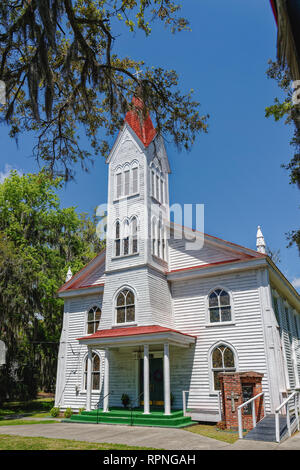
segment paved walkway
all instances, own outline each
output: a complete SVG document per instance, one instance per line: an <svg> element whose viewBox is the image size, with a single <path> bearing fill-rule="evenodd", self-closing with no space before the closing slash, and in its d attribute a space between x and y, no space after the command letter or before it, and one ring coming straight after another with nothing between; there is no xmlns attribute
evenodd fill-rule
<svg viewBox="0 0 300 470"><path fill-rule="evenodd" d="M230 444L179 429L126 426L118 425L104 425L69 423L42 424L9 426L0 426L0 434L18 435L36 437L44 437L60 439L67 439L91 442L124 444L132 446L147 447L168 450L209 450L226 449Z"/></svg>
<svg viewBox="0 0 300 470"><path fill-rule="evenodd" d="M91 442L123 444L132 446L147 447L168 450L300 450L300 433L296 434L289 439L280 444L267 442L261 442L246 440L239 440L234 444L230 444L193 433L180 429L142 427L100 424L102 425L71 423L55 423L51 424L43 424L8 426L0 426L0 435L4 434L25 436L75 440Z"/></svg>

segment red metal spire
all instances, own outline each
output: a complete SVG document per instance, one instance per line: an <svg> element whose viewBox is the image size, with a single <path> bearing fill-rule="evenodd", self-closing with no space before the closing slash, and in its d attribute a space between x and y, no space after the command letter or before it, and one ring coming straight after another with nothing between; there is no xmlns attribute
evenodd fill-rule
<svg viewBox="0 0 300 470"><path fill-rule="evenodd" d="M125 118L125 122L127 122L135 133L146 147L151 143L156 134L156 131L154 127L150 116L148 112L147 112L145 117L143 117L142 113L139 113L135 110L131 110L127 112ZM133 97L132 102L136 108L143 110L144 104L140 98Z"/></svg>

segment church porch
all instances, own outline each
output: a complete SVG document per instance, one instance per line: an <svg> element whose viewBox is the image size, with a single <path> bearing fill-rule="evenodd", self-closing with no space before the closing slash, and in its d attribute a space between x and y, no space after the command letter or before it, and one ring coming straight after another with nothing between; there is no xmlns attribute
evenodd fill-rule
<svg viewBox="0 0 300 470"><path fill-rule="evenodd" d="M184 419L182 410L176 410L172 409L173 394L171 388L171 378L172 374L171 365L172 352L179 348L191 348L195 341L195 337L167 328L156 325L143 327L117 328L109 330L101 330L92 335L79 339L81 344L86 344L88 348L88 356L86 402L86 412L74 419L82 421L89 417L88 422L97 422L100 416L102 422L114 422L130 424L134 415L134 420L141 425L166 425L166 418L169 417L175 426L191 419ZM100 350L104 356L103 365L104 370L103 381L97 409L92 410L91 402L92 364L92 351ZM128 395L130 401L123 409L121 399L123 394Z"/></svg>

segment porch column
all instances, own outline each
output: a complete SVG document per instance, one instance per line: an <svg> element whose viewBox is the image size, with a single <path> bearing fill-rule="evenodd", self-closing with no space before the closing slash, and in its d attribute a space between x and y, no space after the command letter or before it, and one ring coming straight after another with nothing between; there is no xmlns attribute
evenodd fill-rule
<svg viewBox="0 0 300 470"><path fill-rule="evenodd" d="M149 401L150 396L149 391L149 345L144 345L144 414L149 414L150 412L150 405Z"/></svg>
<svg viewBox="0 0 300 470"><path fill-rule="evenodd" d="M91 411L91 396L92 376L92 349L90 348L88 348L87 365L87 381L86 385L87 389L86 396L86 409L87 411Z"/></svg>
<svg viewBox="0 0 300 470"><path fill-rule="evenodd" d="M103 412L108 412L109 410L109 362L109 348L105 349L104 369L104 389Z"/></svg>
<svg viewBox="0 0 300 470"><path fill-rule="evenodd" d="M170 384L170 369L169 348L169 344L165 342L164 347L164 359L163 363L164 369L164 406L165 410L164 414L166 415L170 415L171 413Z"/></svg>

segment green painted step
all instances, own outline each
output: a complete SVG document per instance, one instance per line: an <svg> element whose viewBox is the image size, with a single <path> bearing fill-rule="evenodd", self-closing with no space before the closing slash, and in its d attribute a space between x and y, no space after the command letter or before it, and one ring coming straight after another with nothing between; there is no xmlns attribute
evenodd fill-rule
<svg viewBox="0 0 300 470"><path fill-rule="evenodd" d="M126 410L119 408L113 408L107 413L105 413L101 410L98 411L98 419L97 416L97 410L93 410L89 412L85 411L80 414L73 414L70 419L63 420L63 422L93 423L97 424L97 418L98 420L98 424L119 424L139 426L148 426L171 427L178 428L187 426L193 423L192 422L191 418L183 415L183 410L173 410L170 416L165 416L162 411L153 411L148 415L144 415L141 409L134 410L131 417L131 413L130 410Z"/></svg>

